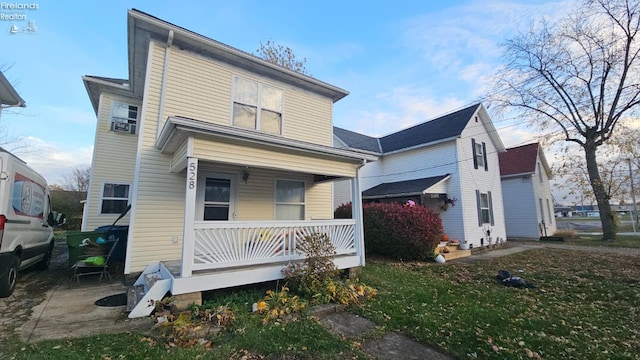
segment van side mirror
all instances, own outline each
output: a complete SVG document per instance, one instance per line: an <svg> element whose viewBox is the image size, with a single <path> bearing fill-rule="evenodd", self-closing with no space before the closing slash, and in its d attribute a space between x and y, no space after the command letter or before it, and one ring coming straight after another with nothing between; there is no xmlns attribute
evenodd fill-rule
<svg viewBox="0 0 640 360"><path fill-rule="evenodd" d="M49 226L53 227L62 225L66 223L66 218L64 214L53 211L52 213L51 211L47 217L47 222Z"/></svg>
<svg viewBox="0 0 640 360"><path fill-rule="evenodd" d="M56 225L64 225L66 222L66 216L62 213L58 213L56 216L55 221Z"/></svg>

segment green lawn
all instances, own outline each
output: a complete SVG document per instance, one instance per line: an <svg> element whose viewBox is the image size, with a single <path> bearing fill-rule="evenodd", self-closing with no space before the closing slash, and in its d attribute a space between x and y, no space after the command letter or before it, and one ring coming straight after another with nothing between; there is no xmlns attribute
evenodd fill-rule
<svg viewBox="0 0 640 360"><path fill-rule="evenodd" d="M379 289L379 296L357 311L391 331L402 331L422 343L433 344L449 351L462 358L499 359L543 358L548 359L640 359L640 262L638 257L621 256L612 259L611 255L589 252L540 249L516 254L490 262L471 266L452 262L442 266L415 263L395 264L370 261L361 279ZM498 284L494 277L500 269L508 270L535 284L536 289L522 289L508 288Z"/></svg>
<svg viewBox="0 0 640 360"><path fill-rule="evenodd" d="M378 323L379 328L366 336L371 341L385 332L399 331L423 343L438 347L460 359L569 359L640 359L640 259L636 257L567 250L536 249L484 263L469 265L452 262L442 265L431 263L397 263L369 260L361 275L362 281L379 289L379 294L363 306L350 309ZM121 334L60 341L46 341L31 346L15 340L3 344L0 358L19 359L257 359L263 356L269 359L339 359L368 358L360 350L361 339L346 341L331 334L313 319L303 316L297 321L282 325L276 324L262 325L261 318L250 313L250 305L265 294L263 289L239 289L231 293L218 294L211 299L214 304L227 304L236 311L237 318L232 326L211 338L211 343L187 349L169 346L162 339L138 334ZM501 268L511 271L536 285L534 289L507 288L497 283L494 277Z"/></svg>

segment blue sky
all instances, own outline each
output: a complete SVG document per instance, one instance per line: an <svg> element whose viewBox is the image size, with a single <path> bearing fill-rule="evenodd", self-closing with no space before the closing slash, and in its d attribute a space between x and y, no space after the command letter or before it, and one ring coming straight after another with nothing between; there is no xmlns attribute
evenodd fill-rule
<svg viewBox="0 0 640 360"><path fill-rule="evenodd" d="M24 138L29 147L18 154L55 185L63 182L62 177L76 166L90 166L95 130L95 116L81 78L85 74L127 79L127 9L134 8L253 54L262 42L269 40L292 48L297 57L307 59L306 67L314 77L350 91L350 95L334 105L334 123L338 126L372 135L384 135L457 109L480 99L488 85L488 77L501 61L499 43L521 30L527 29L533 16L558 17L569 8L570 1L483 0L471 1L402 1L377 3L369 1L189 1L36 1L38 9L15 12L0 7L0 13L25 15L27 20L0 20L0 67L27 103L27 109L2 113L1 123L10 133ZM535 134L511 122L493 118L506 147L522 144L532 140ZM23 29L32 20L37 29L34 33L10 34L9 29L14 24Z"/></svg>

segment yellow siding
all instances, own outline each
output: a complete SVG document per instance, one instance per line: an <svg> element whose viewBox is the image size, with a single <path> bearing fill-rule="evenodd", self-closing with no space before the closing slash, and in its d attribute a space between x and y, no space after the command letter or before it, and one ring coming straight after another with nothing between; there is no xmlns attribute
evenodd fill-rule
<svg viewBox="0 0 640 360"><path fill-rule="evenodd" d="M332 103L331 99L296 88L290 85L266 78L239 68L185 51L171 48L166 88L163 121L169 116L181 116L224 125L231 125L232 98L231 97L233 76L239 76L284 90L283 127L283 136L289 138L328 146L332 145ZM157 56L164 56L164 48L158 46Z"/></svg>
<svg viewBox="0 0 640 360"><path fill-rule="evenodd" d="M92 186L90 190L86 223L86 230L92 230L97 227L112 224L119 214L99 214L101 203L102 183L126 183L132 185L134 177L136 150L138 136L124 133L117 133L110 130L111 118L111 108L114 101L141 106L139 100L104 93L100 98L100 111L98 115L96 137L94 148L94 162L92 166ZM129 216L118 221L118 225L128 225Z"/></svg>
<svg viewBox="0 0 640 360"><path fill-rule="evenodd" d="M308 156L296 153L280 151L264 147L255 146L251 147L241 145L224 140L213 141L196 137L194 143L194 156L200 158L230 164L237 164L246 166L267 167L276 169L297 171L315 174L334 175L351 177L355 177L355 164L340 162L316 156Z"/></svg>
<svg viewBox="0 0 640 360"><path fill-rule="evenodd" d="M141 142L140 153L140 165L138 177L138 190L134 215L135 223L131 230L130 259L130 272L140 271L152 261L179 259L181 254L184 215L185 183L184 173L170 173L171 156L161 154L155 147L155 143L160 97L160 92L164 59L164 48L152 42L152 60L147 95L145 99L145 115L143 127L140 137Z"/></svg>
<svg viewBox="0 0 640 360"><path fill-rule="evenodd" d="M130 232L129 272L142 271L150 262L181 259L185 193L185 172L170 173L172 162L176 162L184 152L181 148L173 155L162 154L155 146L159 112L165 47L152 41L150 75L148 79L143 128L140 135L138 189L134 216L135 222ZM231 83L233 75L241 75L283 89L285 93L283 129L286 137L330 146L332 142L331 113L332 105L330 100L280 83L264 79L222 63L199 57L181 50L171 49L162 120L170 116L183 116L226 125L230 124L231 96ZM276 178L301 179L307 183L307 218L332 218L331 183L313 185L313 173L354 177L356 164L338 162L330 159L276 151L257 145L250 148L229 142L208 140L196 138L194 144L194 156L200 158L200 169L238 173L237 191L238 195L237 220L269 220L274 218L274 191ZM251 175L246 185L240 175L247 166Z"/></svg>

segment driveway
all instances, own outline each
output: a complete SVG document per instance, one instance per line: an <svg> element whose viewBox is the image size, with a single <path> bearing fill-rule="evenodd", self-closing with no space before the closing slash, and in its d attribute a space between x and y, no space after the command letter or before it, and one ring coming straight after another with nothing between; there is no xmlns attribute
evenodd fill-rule
<svg viewBox="0 0 640 360"><path fill-rule="evenodd" d="M68 277L68 251L66 243L57 241L55 245L53 254L49 270L45 271L37 271L32 268L27 269L19 273L15 290L13 294L7 298L0 298L0 342L1 342L13 335L15 330L29 320L33 307L43 302L48 291L64 282Z"/></svg>

